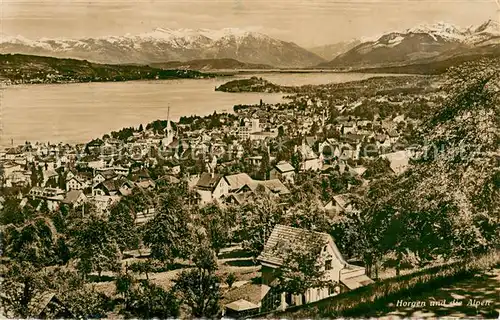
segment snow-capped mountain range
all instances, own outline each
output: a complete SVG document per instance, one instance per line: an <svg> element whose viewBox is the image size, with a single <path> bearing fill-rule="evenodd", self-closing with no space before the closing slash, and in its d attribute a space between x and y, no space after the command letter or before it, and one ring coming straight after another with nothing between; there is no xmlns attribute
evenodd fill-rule
<svg viewBox="0 0 500 320"><path fill-rule="evenodd" d="M2 35L0 41L0 53L18 53L82 59L104 63L154 63L172 61L185 61L197 59L212 59L227 58L234 59L244 62L286 67L313 66L325 60L293 43L274 39L262 33L234 28L228 28L219 30L201 29L175 29L157 28L152 31L135 35L127 34L123 36L111 36L95 38L71 39L46 39L32 40L19 36L13 36Z"/></svg>
<svg viewBox="0 0 500 320"><path fill-rule="evenodd" d="M445 22L428 25L421 25L402 31L390 32L374 37L355 39L350 41L314 48L309 51L291 42L285 42L251 30L232 28L218 30L202 29L177 29L157 28L149 32L133 35L113 36L77 39L52 39L44 38L37 40L32 40L19 36L0 35L0 53L18 53L80 59L103 63L149 64L206 59L234 59L244 63L267 65L278 67L308 67L318 65L327 68L351 68L407 64L443 56L459 55L474 51L488 52L489 48L500 46L500 23L490 20L478 26L460 28Z"/></svg>
<svg viewBox="0 0 500 320"><path fill-rule="evenodd" d="M362 43L339 55L329 62L320 65L324 67L332 67L336 68L347 67L368 67L403 64L438 57L442 55L460 55L479 48L496 47L500 45L500 26L497 22L490 20L477 27L459 28L451 24L442 22L430 25L422 25L399 32L389 32Z"/></svg>

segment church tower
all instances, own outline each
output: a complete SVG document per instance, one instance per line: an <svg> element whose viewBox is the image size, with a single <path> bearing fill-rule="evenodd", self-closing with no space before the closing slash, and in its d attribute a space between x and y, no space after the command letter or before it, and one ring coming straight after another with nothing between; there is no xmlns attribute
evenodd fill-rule
<svg viewBox="0 0 500 320"><path fill-rule="evenodd" d="M173 141L175 136L175 132L174 131L169 117L170 113L170 106L168 106L167 115L167 123L165 131L165 136L162 140L162 145L166 147L166 146L170 145Z"/></svg>

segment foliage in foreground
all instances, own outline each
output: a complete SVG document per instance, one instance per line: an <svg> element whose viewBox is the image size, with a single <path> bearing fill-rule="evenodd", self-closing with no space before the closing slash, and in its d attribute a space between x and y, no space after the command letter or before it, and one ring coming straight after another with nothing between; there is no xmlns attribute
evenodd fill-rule
<svg viewBox="0 0 500 320"><path fill-rule="evenodd" d="M293 308L282 314L279 314L280 318L307 318L311 317L330 318L365 315L364 316L385 308L389 303L412 295L417 292L432 291L436 288L445 284L468 278L480 272L485 271L500 264L500 252L497 251L477 258L473 257L468 261L462 261L434 267L430 268L414 273L392 278L379 282L327 299L305 306Z"/></svg>
<svg viewBox="0 0 500 320"><path fill-rule="evenodd" d="M466 258L471 255L483 254L499 245L498 225L500 220L500 165L498 155L500 143L500 105L499 84L500 64L494 61L484 61L449 70L444 87L448 97L441 105L437 105L414 134L419 144L409 170L400 176L379 178L372 181L367 192L355 200L361 212L344 218L334 229L334 237L347 240L340 243L342 252L351 251L361 253L368 270L381 263L380 257L390 254L396 257L396 267L398 272L404 259L411 259L414 265L422 267L438 259Z"/></svg>

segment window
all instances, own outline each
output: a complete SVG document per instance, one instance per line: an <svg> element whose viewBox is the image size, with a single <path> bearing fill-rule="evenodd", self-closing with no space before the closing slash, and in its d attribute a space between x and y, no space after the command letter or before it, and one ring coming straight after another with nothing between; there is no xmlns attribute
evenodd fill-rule
<svg viewBox="0 0 500 320"><path fill-rule="evenodd" d="M332 268L332 260L330 259L331 260L326 260L325 265L325 270L331 270Z"/></svg>

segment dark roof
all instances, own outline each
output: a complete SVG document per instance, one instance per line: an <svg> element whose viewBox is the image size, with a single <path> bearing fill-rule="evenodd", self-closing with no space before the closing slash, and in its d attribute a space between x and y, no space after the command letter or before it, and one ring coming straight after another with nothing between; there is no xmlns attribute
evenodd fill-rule
<svg viewBox="0 0 500 320"><path fill-rule="evenodd" d="M290 192L286 186L278 179L274 179L270 180L256 181L248 186L254 191L255 191L258 186L258 185L262 185L267 190L275 194L283 195L285 194L289 194Z"/></svg>
<svg viewBox="0 0 500 320"><path fill-rule="evenodd" d="M115 177L118 175L112 170L105 170L107 171L103 171L99 173L106 179L110 179Z"/></svg>
<svg viewBox="0 0 500 320"><path fill-rule="evenodd" d="M108 192L117 191L118 189L117 184L116 186L115 180L106 180L101 183Z"/></svg>
<svg viewBox="0 0 500 320"><path fill-rule="evenodd" d="M20 152L18 148L17 147L13 148L15 147L11 148L5 153L10 155L13 154L19 154Z"/></svg>
<svg viewBox="0 0 500 320"><path fill-rule="evenodd" d="M78 190L72 190L67 193L65 199L61 202L68 204L72 204L76 202L83 192L84 191Z"/></svg>
<svg viewBox="0 0 500 320"><path fill-rule="evenodd" d="M214 189L222 178L222 175L215 173L214 174L203 172L205 173L202 173L196 185L197 188L204 189Z"/></svg>
<svg viewBox="0 0 500 320"><path fill-rule="evenodd" d="M54 292L47 291L47 292L36 294L29 303L28 307L30 315L35 318L46 318L50 316L57 318L74 318L74 316L71 312L57 297Z"/></svg>
<svg viewBox="0 0 500 320"><path fill-rule="evenodd" d="M247 283L239 287L233 288L225 294L223 299L223 303L226 304L242 299L252 303L258 305L269 291L271 289L267 285Z"/></svg>
<svg viewBox="0 0 500 320"><path fill-rule="evenodd" d="M358 134L347 134L342 137L343 138L346 140L353 141L360 141L364 140L365 136L366 135Z"/></svg>

